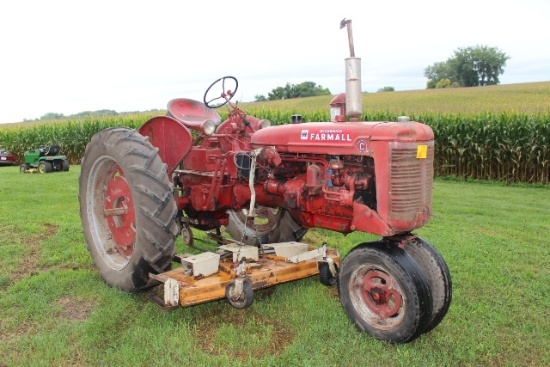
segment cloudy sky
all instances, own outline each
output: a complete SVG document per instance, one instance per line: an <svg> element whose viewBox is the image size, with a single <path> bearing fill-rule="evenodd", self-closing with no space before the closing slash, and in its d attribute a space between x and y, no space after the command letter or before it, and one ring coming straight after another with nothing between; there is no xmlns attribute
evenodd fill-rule
<svg viewBox="0 0 550 367"><path fill-rule="evenodd" d="M239 79L238 101L252 101L256 95L266 95L275 87L312 81L337 94L345 90L344 59L350 55L346 29L339 29L342 18L351 19L356 57L362 58L362 90L370 92L392 85L397 91L424 89L427 81L423 75L425 67L449 59L458 48L480 45L495 47L511 57L500 80L502 84L543 81L550 81L550 0L463 0L459 1L423 0L361 1L357 0L317 1L280 0L276 1L94 0L19 0L0 2L0 124L37 118L49 112L68 114L109 108L118 112L164 109L170 99L181 97L202 100L205 89L217 78L231 74Z"/></svg>

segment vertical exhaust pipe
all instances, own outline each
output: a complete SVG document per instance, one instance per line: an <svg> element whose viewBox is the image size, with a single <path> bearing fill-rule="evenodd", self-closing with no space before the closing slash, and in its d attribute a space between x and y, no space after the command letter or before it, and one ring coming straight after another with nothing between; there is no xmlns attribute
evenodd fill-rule
<svg viewBox="0 0 550 367"><path fill-rule="evenodd" d="M361 75L361 58L356 58L355 56L352 32L351 21L344 18L340 23L340 29L346 27L347 29L350 52L350 57L345 59L345 74L346 80L345 84L346 104L346 115L350 117L350 121L358 121L360 116L362 115L362 98Z"/></svg>

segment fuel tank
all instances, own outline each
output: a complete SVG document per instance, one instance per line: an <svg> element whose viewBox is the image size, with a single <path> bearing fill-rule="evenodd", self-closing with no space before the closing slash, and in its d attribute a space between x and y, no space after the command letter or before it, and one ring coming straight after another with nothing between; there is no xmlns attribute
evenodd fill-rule
<svg viewBox="0 0 550 367"><path fill-rule="evenodd" d="M348 123L318 122L273 126L255 132L251 138L251 143L254 149L273 145L277 151L283 153L303 153L345 155L372 155L370 142L379 141L395 141L399 142L424 141L430 141L434 139L433 131L429 126L416 122L354 122Z"/></svg>

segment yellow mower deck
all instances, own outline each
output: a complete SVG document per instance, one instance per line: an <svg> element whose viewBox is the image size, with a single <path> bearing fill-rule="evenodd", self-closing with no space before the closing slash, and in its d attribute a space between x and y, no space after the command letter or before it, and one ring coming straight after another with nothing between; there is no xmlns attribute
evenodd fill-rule
<svg viewBox="0 0 550 367"><path fill-rule="evenodd" d="M238 277L248 279L251 283L253 291L284 283L302 279L319 274L318 263L327 261L339 266L339 255L337 251L326 247L314 248L299 242L286 242L284 243L262 245L261 250L256 247L235 245L223 246L216 252L208 252L197 255L177 255L176 258L183 266L157 275L150 274L151 278L164 283L164 300L154 293L149 294L148 298L165 309L180 307L185 307L225 298L227 286ZM214 273L204 276L210 272Z"/></svg>

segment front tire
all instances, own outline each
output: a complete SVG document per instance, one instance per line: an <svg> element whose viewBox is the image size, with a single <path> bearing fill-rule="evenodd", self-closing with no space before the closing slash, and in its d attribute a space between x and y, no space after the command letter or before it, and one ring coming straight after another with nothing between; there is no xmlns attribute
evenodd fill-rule
<svg viewBox="0 0 550 367"><path fill-rule="evenodd" d="M383 241L360 244L347 255L341 264L338 279L338 288L340 299L344 309L357 328L370 334L379 339L395 343L405 343L413 340L420 335L432 314L432 306L431 297L426 278L414 260L401 249Z"/></svg>
<svg viewBox="0 0 550 367"><path fill-rule="evenodd" d="M166 164L163 163L156 150L147 139L134 130L126 128L111 128L95 134L87 146L82 162L79 183L80 214L88 249L101 276L110 285L128 291L137 291L147 288L149 281L149 273L159 273L169 268L175 252L174 242L179 230L176 218L177 210L173 194L173 187L168 178Z"/></svg>
<svg viewBox="0 0 550 367"><path fill-rule="evenodd" d="M405 250L416 262L420 267L427 279L431 291L432 299L432 307L433 311L431 320L427 324L423 332L428 332L435 328L442 320L446 314L450 306L452 297L452 284L450 272L443 258L433 246L418 237L406 243Z"/></svg>
<svg viewBox="0 0 550 367"><path fill-rule="evenodd" d="M319 277L320 283L328 287L330 287L336 284L337 282L337 276L334 276L330 270L330 265L326 262L322 262L318 264L319 272Z"/></svg>
<svg viewBox="0 0 550 367"><path fill-rule="evenodd" d="M51 163L47 161L40 161L38 165L37 169L39 173L48 173L52 172L53 168L52 163Z"/></svg>
<svg viewBox="0 0 550 367"><path fill-rule="evenodd" d="M235 279L228 284L226 288L226 297L229 303L234 307L238 309L243 309L248 307L252 304L254 299L254 295L252 285L250 280L246 279Z"/></svg>

